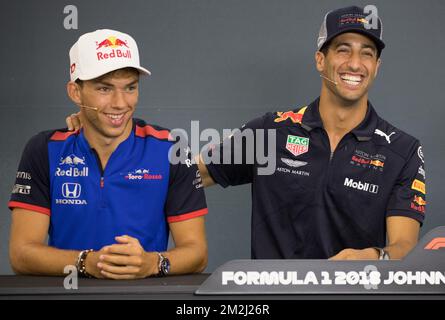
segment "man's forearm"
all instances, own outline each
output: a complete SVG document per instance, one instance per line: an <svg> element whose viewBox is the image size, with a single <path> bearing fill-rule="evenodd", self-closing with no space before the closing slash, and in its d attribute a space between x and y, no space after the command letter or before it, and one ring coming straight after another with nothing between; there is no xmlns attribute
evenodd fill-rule
<svg viewBox="0 0 445 320"><path fill-rule="evenodd" d="M64 275L64 268L68 265L75 265L80 251L74 251L57 249L43 244L27 244L16 250L12 250L10 257L12 267L14 271L19 274L39 275L56 276Z"/></svg>
<svg viewBox="0 0 445 320"><path fill-rule="evenodd" d="M202 246L194 245L183 245L185 246L176 247L164 253L165 256L170 260L171 268L169 274L180 274L197 273L201 272L206 268L207 264L207 248Z"/></svg>
<svg viewBox="0 0 445 320"><path fill-rule="evenodd" d="M404 242L400 241L395 243L387 245L384 249L388 252L390 259L402 259L414 248L416 244L411 242L406 241Z"/></svg>

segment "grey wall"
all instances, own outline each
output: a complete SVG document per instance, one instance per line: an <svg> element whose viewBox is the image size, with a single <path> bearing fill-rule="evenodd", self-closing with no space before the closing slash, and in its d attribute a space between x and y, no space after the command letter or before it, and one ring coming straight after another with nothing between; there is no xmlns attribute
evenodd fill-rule
<svg viewBox="0 0 445 320"><path fill-rule="evenodd" d="M138 41L142 61L152 72L152 77L143 80L137 116L166 127L190 129L190 120L200 120L201 128L235 128L267 111L286 109L308 103L319 94L320 80L315 70L313 58L318 30L325 12L338 7L352 4L367 5L367 1L228 0L174 0L114 1L9 1L2 6L0 59L1 63L0 82L0 202L2 209L0 216L0 274L11 273L8 261L8 245L10 213L6 206L13 183L17 164L26 141L35 133L46 129L63 127L65 116L76 111L76 107L66 98L65 87L68 77L68 50L82 33L105 27L128 32ZM428 184L428 211L422 234L436 226L445 224L440 200L443 194L445 143L442 138L445 118L444 75L443 62L445 25L443 21L445 2L441 0L412 1L374 1L384 22L384 38L387 44L379 77L371 93L371 99L379 114L395 125L420 139L424 145ZM250 186L226 188L214 187L206 190L210 212L206 222L209 242L209 272L227 260L250 257ZM79 11L79 30L65 30L63 26L63 7L69 4L75 4Z"/></svg>

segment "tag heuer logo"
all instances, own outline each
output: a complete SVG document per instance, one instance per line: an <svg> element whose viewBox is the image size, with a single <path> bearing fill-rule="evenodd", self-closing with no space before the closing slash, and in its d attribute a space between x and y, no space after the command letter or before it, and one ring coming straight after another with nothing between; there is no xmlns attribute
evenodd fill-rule
<svg viewBox="0 0 445 320"><path fill-rule="evenodd" d="M286 149L291 152L294 156L297 156L303 154L307 152L309 148L309 138L300 137L298 136L288 135L287 138Z"/></svg>

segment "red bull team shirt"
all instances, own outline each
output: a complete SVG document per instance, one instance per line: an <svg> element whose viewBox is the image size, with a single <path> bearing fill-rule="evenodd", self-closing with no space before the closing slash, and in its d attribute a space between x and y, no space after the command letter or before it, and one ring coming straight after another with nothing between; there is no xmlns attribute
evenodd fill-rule
<svg viewBox="0 0 445 320"><path fill-rule="evenodd" d="M406 216L423 224L425 212L425 172L422 148L418 140L398 129L379 117L369 102L366 117L359 126L344 136L332 154L329 139L323 126L319 112L317 99L308 106L293 111L269 113L246 124L240 131L208 151L208 155L220 159L219 164L214 162L207 165L208 170L214 181L224 187L252 183L252 207L251 252L252 258L265 259L322 259L331 257L346 248L361 249L371 247L384 247L386 240L386 218L390 216ZM241 164L234 164L234 150L246 151L246 142L236 137L248 129L276 129L276 147L275 151L276 167L272 175L259 175L258 168L262 167L256 159L249 164L244 153ZM223 154L230 151L232 159L231 165L223 162ZM268 146L267 133L264 138L264 144ZM254 137L258 140L258 133L254 130Z"/></svg>
<svg viewBox="0 0 445 320"><path fill-rule="evenodd" d="M9 204L10 208L23 208L50 216L49 245L62 249L71 249L76 250L90 249L100 250L103 246L115 243L114 237L125 234L137 238L146 251L163 251L167 249L169 231L168 224L201 216L207 214L207 209L199 172L196 166L191 163L190 154L185 155L184 161L172 165L168 159L172 144L168 130L147 124L141 120L134 120L131 135L118 146L111 156L104 171L96 152L89 145L82 130L78 132L69 132L65 129L48 131L36 135L28 143L23 153Z"/></svg>

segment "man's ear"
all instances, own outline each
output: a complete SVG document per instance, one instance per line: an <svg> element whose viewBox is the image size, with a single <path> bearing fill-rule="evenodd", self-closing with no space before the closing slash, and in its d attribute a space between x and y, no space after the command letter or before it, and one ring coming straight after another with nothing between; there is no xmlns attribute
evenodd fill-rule
<svg viewBox="0 0 445 320"><path fill-rule="evenodd" d="M320 51L316 51L315 56L316 67L319 73L322 73L324 70L324 64L325 58L324 54Z"/></svg>
<svg viewBox="0 0 445 320"><path fill-rule="evenodd" d="M81 95L79 85L72 81L69 81L67 84L67 93L69 97L74 103L78 105L81 104Z"/></svg>

